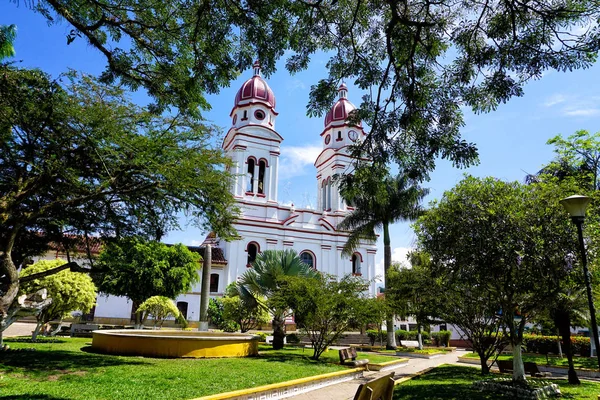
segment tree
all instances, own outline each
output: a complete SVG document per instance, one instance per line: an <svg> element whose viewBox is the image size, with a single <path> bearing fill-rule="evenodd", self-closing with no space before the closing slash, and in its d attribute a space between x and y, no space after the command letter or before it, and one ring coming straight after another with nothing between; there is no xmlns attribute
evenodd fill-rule
<svg viewBox="0 0 600 400"><path fill-rule="evenodd" d="M163 296L171 299L176 297L180 294L191 290L192 284L198 282L198 270L200 266L199 255L190 251L186 246L179 244L171 246L155 241L146 241L139 238L127 238L117 241L110 242L99 256L94 269L94 279L101 292L118 296L125 296L133 301L136 312L136 326L140 329L142 322L142 316L138 307L152 296Z"/></svg>
<svg viewBox="0 0 600 400"><path fill-rule="evenodd" d="M356 170L353 175L347 175L340 179L340 193L349 203L354 205L355 209L346 216L339 225L337 229L350 231L350 235L343 249L343 254L350 255L360 244L361 240L377 241L376 230L383 230L384 256L384 285L387 289L387 276L391 266L391 240L388 226L396 222L416 219L422 212L420 203L429 191L420 187L416 181L401 173L394 177L390 177L386 169L374 167ZM396 348L393 318L391 314L386 320L387 330L387 348L392 350Z"/></svg>
<svg viewBox="0 0 600 400"><path fill-rule="evenodd" d="M291 73L306 69L313 54L324 51L332 55L327 64L329 75L312 86L308 109L309 115L319 115L329 110L339 81L350 80L368 93L355 117L366 122L372 128L362 149L381 165L392 159L403 165L412 177L426 178L438 158L449 159L455 166L469 166L477 161L477 147L461 138L460 129L464 122L461 106L468 106L476 112L488 112L515 96L522 96L525 84L548 70L564 71L589 67L597 58L600 31L595 24L599 16L600 5L594 0L559 0L550 2L447 0L437 2L423 1L375 0L232 2L149 1L142 4L134 0L77 0L71 1L44 0L26 3L52 24L65 20L72 28L67 37L68 43L81 38L103 55L108 64L102 78L109 83L119 79L134 90L144 86L155 99L159 110L173 104L181 111L196 112L198 107L209 108L203 93L215 93L237 76L237 72L250 66L256 54L269 72L274 71L275 61L289 50L285 66Z"/></svg>
<svg viewBox="0 0 600 400"><path fill-rule="evenodd" d="M242 299L240 296L234 296L230 297L225 297L222 299L223 305L223 319L233 321L239 326L240 332L244 333L252 329L257 329L269 322L269 314L264 308L250 304ZM262 299L260 300L263 302L266 300Z"/></svg>
<svg viewBox="0 0 600 400"><path fill-rule="evenodd" d="M76 236L85 249L91 237L117 237L137 235L159 239L168 230L176 229L182 212L191 218L194 224L215 230L220 237L230 237L233 233L231 226L236 210L228 188L229 176L221 166L228 163L221 152L210 148L206 142L213 131L197 120L178 114L159 116L133 104L122 89L101 84L90 76L69 74L54 81L40 71L0 65L0 319L4 318L18 291L19 279L15 263L20 263L24 254L42 251L51 242L61 243L69 252ZM41 275L49 275L63 269L78 268L77 263L71 262L52 270L44 271ZM42 276L21 277L22 283Z"/></svg>
<svg viewBox="0 0 600 400"><path fill-rule="evenodd" d="M312 277L284 277L280 290L274 292L270 300L274 304L279 304L279 308L289 307L293 310L297 324L300 328L310 339L313 349L312 359L317 360L328 347L334 343L349 326L357 314L361 297L368 288L368 284L362 279L351 276L347 276L338 281L331 276L318 274Z"/></svg>
<svg viewBox="0 0 600 400"><path fill-rule="evenodd" d="M271 301L271 297L281 290L282 283L286 277L294 276L308 278L316 276L317 272L301 261L296 252L292 250L277 251L273 250L266 250L258 255L252 265L239 279L235 287L239 296L250 304L262 307L268 311L272 317L273 335L273 349L277 350L283 348L285 333L285 320L290 314L290 305L284 304L280 301L275 302ZM262 299L266 298L266 302Z"/></svg>
<svg viewBox="0 0 600 400"><path fill-rule="evenodd" d="M16 25L0 25L0 61L6 58L13 57L16 55L15 50L13 44L16 37L16 32L17 30Z"/></svg>
<svg viewBox="0 0 600 400"><path fill-rule="evenodd" d="M404 268L400 265L396 263L392 267L388 273L388 279L385 293L386 299L392 308L405 309L404 314L414 316L417 323L418 339L419 350L423 348L422 337L421 332L424 325L434 322L443 300L439 295L438 289L435 280L431 275L426 267L420 263L414 263L411 268Z"/></svg>
<svg viewBox="0 0 600 400"><path fill-rule="evenodd" d="M569 195L559 187L549 187L542 190L535 186L521 185L515 182L505 182L491 178L479 179L468 176L454 188L445 193L441 200L433 203L432 207L416 224L419 245L431 255L432 267L437 275L444 277L448 283L460 282L463 287L472 287L476 294L488 294L482 299L488 302L486 313L494 312L500 315L512 347L514 367L513 380L525 380L520 348L525 325L544 309L545 305L557 295L557 283L569 276L566 259L569 254L576 254L577 245L573 228L557 200Z"/></svg>
<svg viewBox="0 0 600 400"><path fill-rule="evenodd" d="M165 320L170 317L179 318L180 312L174 302L170 298L163 296L152 296L146 300L137 308L136 313L142 313L141 323L144 324L150 315L153 319L153 326L156 330L157 324L160 329L161 328Z"/></svg>
<svg viewBox="0 0 600 400"><path fill-rule="evenodd" d="M53 320L61 320L69 315L73 311L87 312L96 304L96 288L88 274L66 271L68 270L64 270L59 273L30 281L20 287L20 294L26 294L35 292L42 289L46 289L48 296L53 300L36 315L37 323L36 327L32 335L32 340L36 340L41 328L46 324ZM57 259L52 261L42 260L24 268L19 276L30 276L34 274L52 269L65 264L65 260Z"/></svg>

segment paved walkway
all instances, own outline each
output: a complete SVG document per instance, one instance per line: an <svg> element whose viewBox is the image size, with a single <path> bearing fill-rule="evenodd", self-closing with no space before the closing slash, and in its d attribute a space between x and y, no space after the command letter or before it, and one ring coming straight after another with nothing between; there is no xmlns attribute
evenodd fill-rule
<svg viewBox="0 0 600 400"><path fill-rule="evenodd" d="M36 324L33 322L31 323L15 322L9 326L3 333L3 337L26 336L31 336L32 332L35 328Z"/></svg>
<svg viewBox="0 0 600 400"><path fill-rule="evenodd" d="M353 399L359 385L373 379L390 373L391 371L380 372L376 371L369 372L365 371L363 378L332 385L313 391L291 397L295 400L340 400ZM394 379L406 377L436 366L443 364L453 364L458 362L458 356L468 353L466 351L458 350L450 354L430 359L410 358L410 361L402 367L394 369L395 373Z"/></svg>

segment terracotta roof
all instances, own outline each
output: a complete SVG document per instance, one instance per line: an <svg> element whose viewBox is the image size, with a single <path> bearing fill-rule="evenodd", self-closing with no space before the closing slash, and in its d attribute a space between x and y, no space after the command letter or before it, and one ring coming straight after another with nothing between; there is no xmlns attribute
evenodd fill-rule
<svg viewBox="0 0 600 400"><path fill-rule="evenodd" d="M87 254L87 247L89 246L90 254L97 255L101 252L103 243L102 239L98 237L87 237L87 240L84 236L67 234L63 236L63 242L59 242L53 241L48 243L48 247L49 251L55 251L65 253L65 245L71 251L80 254Z"/></svg>
<svg viewBox="0 0 600 400"><path fill-rule="evenodd" d="M212 262L216 264L227 264L227 260L226 260L222 249L218 247L212 247ZM204 256L206 246L187 246L190 251L200 254L203 258Z"/></svg>

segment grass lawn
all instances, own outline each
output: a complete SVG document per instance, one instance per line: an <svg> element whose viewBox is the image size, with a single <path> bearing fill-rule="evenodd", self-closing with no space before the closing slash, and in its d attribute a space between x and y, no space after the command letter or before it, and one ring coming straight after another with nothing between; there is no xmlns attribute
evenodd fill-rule
<svg viewBox="0 0 600 400"><path fill-rule="evenodd" d="M35 351L18 351L0 352L0 400L34 399L43 400L78 399L185 399L240 389L248 388L348 369L328 362L337 356L337 352L330 351L326 359L318 362L308 360L313 351L271 351L261 352L260 357L219 359L164 359L102 355L86 352L86 348L92 341L88 338L61 338L59 343L17 343L5 338L11 349L35 348Z"/></svg>
<svg viewBox="0 0 600 400"><path fill-rule="evenodd" d="M405 348L399 347L396 351L404 353L408 353L425 354L429 355L436 354L443 354L449 352L450 350L441 349L437 348L425 348L421 349L415 348Z"/></svg>
<svg viewBox="0 0 600 400"><path fill-rule="evenodd" d="M481 392L471 388L472 382L482 379L478 368L444 365L395 387L393 400L454 400L512 399L512 397L497 393ZM552 382L558 384L562 393L562 399L596 399L600 391L600 383L584 381L578 386L570 386L566 380L552 379ZM493 374L493 376L501 376L505 374Z"/></svg>
<svg viewBox="0 0 600 400"><path fill-rule="evenodd" d="M539 365L557 366L568 367L568 361L566 357L560 358L559 356L549 355L547 360L546 355L530 354L525 353L523 356L523 361L528 361L535 362ZM586 357L574 357L574 362L575 368L593 369L598 370L598 364L597 359ZM512 361L512 355L502 355L497 358L500 360L508 360ZM475 353L469 353L464 357L479 359L479 356Z"/></svg>
<svg viewBox="0 0 600 400"><path fill-rule="evenodd" d="M374 363L382 363L399 359L397 358L399 357L383 355L372 352L357 352L357 359L369 359L369 362ZM283 354L288 354L298 356L311 357L313 353L313 349L309 348L298 348L290 347L279 351ZM325 352L321 355L320 360L331 363L339 363L339 355L338 350L330 350ZM273 351L270 345L259 345L259 351L263 354L269 354Z"/></svg>

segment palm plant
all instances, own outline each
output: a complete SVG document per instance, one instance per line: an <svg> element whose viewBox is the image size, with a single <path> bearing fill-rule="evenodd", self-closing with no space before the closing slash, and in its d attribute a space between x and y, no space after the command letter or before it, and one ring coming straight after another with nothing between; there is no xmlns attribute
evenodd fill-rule
<svg viewBox="0 0 600 400"><path fill-rule="evenodd" d="M13 45L16 35L16 25L0 25L0 61L6 58L15 56L15 50Z"/></svg>
<svg viewBox="0 0 600 400"><path fill-rule="evenodd" d="M285 333L285 320L290 314L289 306L268 301L270 297L280 289L283 278L291 276L306 277L313 277L318 273L302 261L295 251L291 250L280 251L268 250L258 255L250 268L241 276L234 289L243 301L247 301L257 307L263 307L272 315L273 337L273 349L279 349L283 348Z"/></svg>
<svg viewBox="0 0 600 400"><path fill-rule="evenodd" d="M390 225L399 221L412 221L422 214L423 210L420 204L429 191L419 186L417 182L404 173L400 173L395 176L390 176L387 170L373 168L360 168L356 170L354 175L344 177L340 184L340 192L346 201L354 206L354 210L338 225L338 229L351 232L343 249L343 255L351 255L360 245L361 241L377 241L376 231L383 231L384 255L384 287L387 287L387 275L391 265L391 240L389 230ZM386 318L387 332L387 349L394 349L396 345L392 316Z"/></svg>

